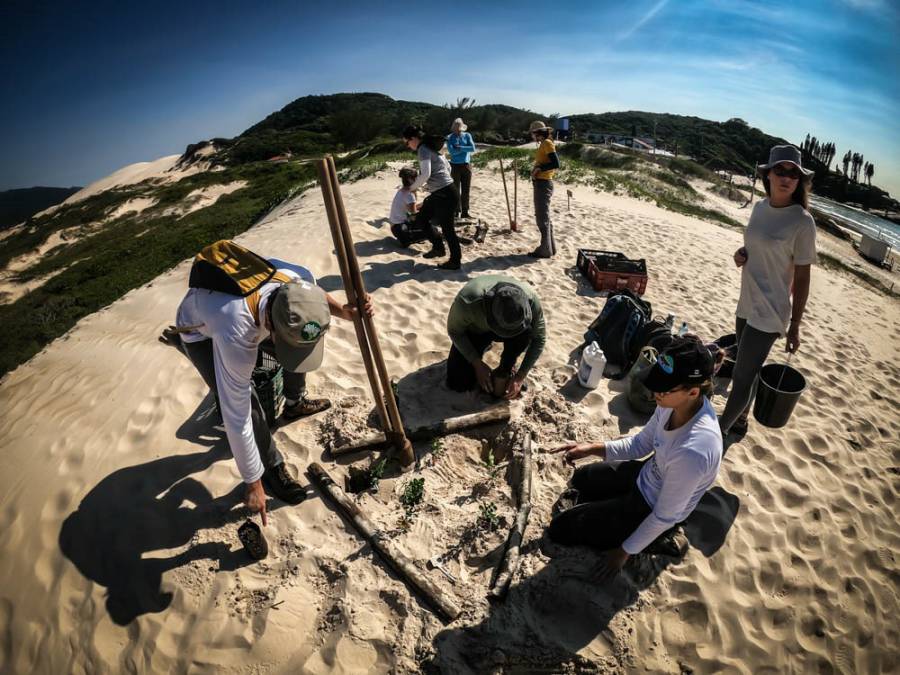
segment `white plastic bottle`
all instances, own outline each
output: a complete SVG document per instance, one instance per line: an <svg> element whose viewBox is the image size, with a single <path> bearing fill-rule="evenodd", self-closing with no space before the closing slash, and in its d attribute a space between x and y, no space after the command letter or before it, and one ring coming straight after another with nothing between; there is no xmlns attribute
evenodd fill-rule
<svg viewBox="0 0 900 675"><path fill-rule="evenodd" d="M595 340L583 349L578 371L578 380L581 385L588 389L595 389L598 385L603 375L606 363L606 357Z"/></svg>

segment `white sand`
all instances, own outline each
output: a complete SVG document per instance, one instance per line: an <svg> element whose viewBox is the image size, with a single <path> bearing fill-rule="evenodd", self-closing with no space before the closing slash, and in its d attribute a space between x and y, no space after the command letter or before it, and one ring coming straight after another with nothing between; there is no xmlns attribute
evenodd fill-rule
<svg viewBox="0 0 900 675"><path fill-rule="evenodd" d="M270 513L268 561L249 565L237 542L239 479L220 432L194 417L210 404L202 381L183 357L155 341L186 289L188 262L91 317L0 382L0 443L3 481L0 493L0 672L416 672L430 659L445 672L535 671L682 672L889 672L898 661L897 466L900 460L898 304L831 272L815 269L802 350L792 362L807 374L810 385L787 428L772 431L755 424L746 439L730 449L711 501L738 509L732 526L712 516L692 531L694 545L684 561L646 560L611 585L597 584L588 575L598 556L582 549L546 557L536 545L569 473L555 456L537 454L534 503L521 570L505 603L491 608L484 597L504 533L472 530L480 502L493 501L508 525L513 509L503 474L489 480L478 439L450 436L440 457L426 456L421 473L383 480L378 493L360 496L360 503L408 555L420 560L441 554L461 581L451 590L465 610L460 620L444 628L316 493L299 507L280 507ZM383 222L397 181L391 172L343 188L367 284L372 289L388 370L400 380L401 403L408 421L486 404L476 396L450 396L442 386L440 365L450 345L443 329L451 300L468 276L502 270L538 287L549 321L549 340L524 401L512 406L517 420L535 430L541 448L567 438L610 438L640 426L613 381L588 394L571 383L570 354L604 302L571 271L578 246L614 249L646 258L651 272L647 296L658 313L673 312L710 339L730 330L740 279L730 259L740 234L632 200L573 186L572 212L566 213L564 185L558 185L553 207L561 251L554 260L534 262L514 254L532 249L537 240L526 187L520 186L522 233L505 236L505 207L498 174L475 172L472 208L493 226L486 243L465 248L463 273L436 272L424 259L395 247ZM347 461L331 465L318 440L323 427L341 419L363 420L371 408L351 326L337 321L328 338L325 366L310 377L311 390L347 407L280 429L276 436L292 470L301 474L310 461L322 461L335 478L346 474ZM278 209L238 241L261 253L307 263L329 290L341 286L320 196L314 189ZM412 475L425 476L425 501L408 532L398 531L398 494ZM435 570L435 583L450 584Z"/></svg>

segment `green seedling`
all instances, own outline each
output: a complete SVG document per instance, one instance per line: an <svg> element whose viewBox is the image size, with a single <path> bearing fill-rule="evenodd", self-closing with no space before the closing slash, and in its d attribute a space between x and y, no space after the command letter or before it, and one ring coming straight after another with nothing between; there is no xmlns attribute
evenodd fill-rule
<svg viewBox="0 0 900 675"><path fill-rule="evenodd" d="M432 454L434 458L438 458L442 456L445 450L442 438L434 438L430 443L430 449Z"/></svg>
<svg viewBox="0 0 900 675"><path fill-rule="evenodd" d="M490 502L483 502L480 506L477 522L479 526L490 531L496 530L499 526L499 517L497 513L496 504L492 501Z"/></svg>
<svg viewBox="0 0 900 675"><path fill-rule="evenodd" d="M422 501L424 493L424 478L415 478L407 482L399 498L402 505L403 505L406 519L410 521L417 507Z"/></svg>
<svg viewBox="0 0 900 675"><path fill-rule="evenodd" d="M365 469L361 469L354 467L350 467L349 471L348 490L353 493L358 493L368 490L376 490L380 480L383 476L388 460L386 457L373 462Z"/></svg>

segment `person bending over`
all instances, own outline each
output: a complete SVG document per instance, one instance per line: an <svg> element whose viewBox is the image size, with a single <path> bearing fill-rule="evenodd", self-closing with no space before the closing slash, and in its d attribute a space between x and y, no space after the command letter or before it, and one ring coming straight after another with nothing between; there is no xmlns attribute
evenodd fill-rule
<svg viewBox="0 0 900 675"><path fill-rule="evenodd" d="M716 414L708 398L714 366L714 355L694 336L683 336L663 351L647 376L646 386L655 393L657 408L646 426L636 435L618 440L595 443L566 444L550 452L564 452L565 461L571 464L578 459L594 456L606 460L578 467L571 480L571 489L563 496L576 502L574 506L557 514L550 523L547 534L552 541L565 545L588 545L607 552L599 570L601 578L611 578L623 567L630 556L641 552L659 537L688 517L717 476L723 452L723 445Z"/></svg>
<svg viewBox="0 0 900 675"><path fill-rule="evenodd" d="M264 486L276 497L290 504L298 504L306 497L305 489L288 473L251 380L260 351L273 356L283 368L285 406L282 415L288 421L330 408L329 400L307 398L305 388L306 374L322 365L325 338L332 316L352 321L358 310L349 304L342 304L316 284L313 274L305 267L275 259L268 260L225 241L208 246L198 255L191 273L191 286L178 307L175 324L164 331L160 340L182 352L192 363L215 396L220 409L229 446L246 487L245 502L251 510L261 512L262 522L266 525L266 502ZM243 296L195 284L195 268L212 260L227 266L231 261L238 260L229 267L237 278L245 279L247 274L240 275L257 259L276 271L265 282ZM367 295L364 309L369 316L374 311Z"/></svg>
<svg viewBox="0 0 900 675"><path fill-rule="evenodd" d="M419 175L409 188L414 191L425 185L430 193L424 200L415 220L415 228L431 233L432 249L423 257L434 258L445 256L446 252L441 236L431 226L432 220L437 223L446 240L450 255L448 260L438 265L439 269L458 270L461 266L461 252L460 243L455 230L454 217L459 197L448 168L448 162L439 154L445 142L443 137L426 135L422 129L410 125L403 132L404 143L417 153L419 165Z"/></svg>
<svg viewBox="0 0 900 675"><path fill-rule="evenodd" d="M460 290L451 307L448 317L448 331L452 344L447 363L447 386L454 391L468 391L478 386L495 396L513 399L518 396L528 373L542 353L546 340L546 328L540 300L532 286L503 275L484 275L471 280ZM494 342L502 342L503 349L499 365L493 372L482 358ZM523 351L525 355L518 369L515 364Z"/></svg>

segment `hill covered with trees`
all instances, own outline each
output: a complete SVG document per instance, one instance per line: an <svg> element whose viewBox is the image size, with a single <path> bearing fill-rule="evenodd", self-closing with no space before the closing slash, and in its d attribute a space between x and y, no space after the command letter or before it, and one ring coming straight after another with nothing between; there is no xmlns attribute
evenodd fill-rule
<svg viewBox="0 0 900 675"><path fill-rule="evenodd" d="M36 213L60 203L68 197L81 189L80 187L61 188L57 187L31 187L4 191L0 191L0 230L13 226L26 220Z"/></svg>

